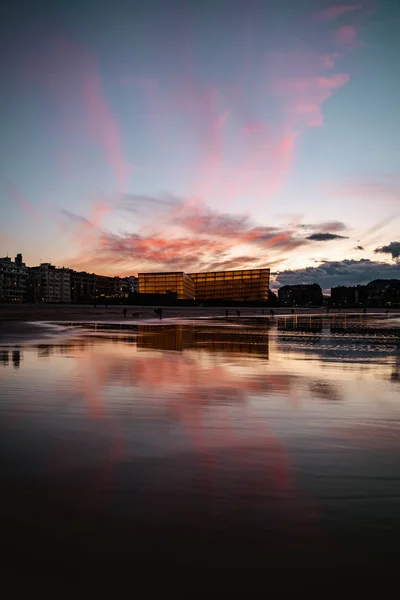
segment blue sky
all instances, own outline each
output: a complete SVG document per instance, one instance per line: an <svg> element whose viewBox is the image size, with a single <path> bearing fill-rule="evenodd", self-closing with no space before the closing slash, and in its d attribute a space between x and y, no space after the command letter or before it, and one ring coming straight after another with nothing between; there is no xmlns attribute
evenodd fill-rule
<svg viewBox="0 0 400 600"><path fill-rule="evenodd" d="M197 2L190 1L108 2L32 3L17 0L2 5L0 38L2 85L0 100L0 255L22 252L28 265L42 260L106 274L130 274L153 269L197 270L269 266L274 273L296 273L296 278L316 276L310 269L336 262L356 261L359 284L371 267L395 273L398 266L394 243L399 239L400 141L398 58L400 54L400 4L395 0L281 2L220 0Z"/></svg>

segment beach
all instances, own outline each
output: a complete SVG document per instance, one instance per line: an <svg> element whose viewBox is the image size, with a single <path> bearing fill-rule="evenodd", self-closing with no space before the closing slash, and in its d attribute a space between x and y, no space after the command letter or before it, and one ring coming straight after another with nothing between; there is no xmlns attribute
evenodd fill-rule
<svg viewBox="0 0 400 600"><path fill-rule="evenodd" d="M188 567L253 567L294 569L391 566L397 569L400 534L398 461L400 455L398 402L400 379L399 329L387 327L399 320L381 315L294 315L260 316L260 310L250 309L225 321L225 311L201 310L166 309L168 317L160 321L148 310L149 319L125 321L118 307L98 311L98 320L93 319L93 307L37 307L37 321L17 321L18 307L14 309L14 321L1 321L0 330L14 342L0 344L2 470L0 478L2 489L0 526L7 551L6 569L38 573L43 567L62 574L82 569L93 575L103 568L127 571L130 565ZM61 312L76 326L47 324L44 315L62 323Z"/></svg>
<svg viewBox="0 0 400 600"><path fill-rule="evenodd" d="M27 342L33 342L68 333L71 325L102 323L111 323L131 325L143 323L150 323L154 324L180 320L189 322L201 319L226 319L226 310L230 319L246 319L254 317L262 317L267 318L271 316L271 308L250 307L188 307L172 306L162 307L163 311L162 320L153 311L156 306L116 305L104 306L61 304L0 304L0 345ZM301 307L294 310L294 316L306 316L353 315L362 313L361 309L349 309L345 310L331 309L327 312L326 307ZM367 309L367 315L383 315L393 318L400 313L400 309L393 309L388 312L383 308ZM274 317L293 316L291 307L273 307ZM126 307L127 313L125 318L123 311Z"/></svg>
<svg viewBox="0 0 400 600"><path fill-rule="evenodd" d="M138 321L155 318L154 308L160 305L151 306L123 305L109 305L106 309L105 305L97 305L96 309L93 305L57 304L0 304L0 323L6 321L47 322L100 322L124 319L123 310L127 309L126 321ZM238 310L241 316L262 315L270 315L271 307L262 308L258 307L205 307L163 306L163 318L182 318L193 319L203 317L225 317L227 309L230 316L235 316ZM299 315L326 314L326 307L298 307L293 310ZM353 314L362 313L362 309L354 308L338 310L331 308L329 313ZM273 307L274 315L292 315L292 307ZM367 314L374 314L387 313L385 308L367 308ZM400 314L400 309L391 309L388 314Z"/></svg>

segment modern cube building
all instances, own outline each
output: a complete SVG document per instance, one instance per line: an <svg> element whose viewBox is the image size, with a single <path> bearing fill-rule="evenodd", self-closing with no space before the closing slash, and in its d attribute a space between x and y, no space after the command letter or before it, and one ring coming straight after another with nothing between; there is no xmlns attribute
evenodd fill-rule
<svg viewBox="0 0 400 600"><path fill-rule="evenodd" d="M268 301L268 295L270 275L270 269L258 269L216 272L200 273L191 273L190 276L194 282L196 299L204 300L223 299L234 301Z"/></svg>
<svg viewBox="0 0 400 600"><path fill-rule="evenodd" d="M193 299L195 296L195 289L193 280L190 276L183 272L161 272L157 273L138 273L139 285L139 294L165 294L176 295L177 299Z"/></svg>
<svg viewBox="0 0 400 600"><path fill-rule="evenodd" d="M270 273L270 269L253 269L247 270L229 271L187 274L183 272L139 273L139 293L148 294L176 294L177 299L216 300L243 301L268 301L268 296Z"/></svg>

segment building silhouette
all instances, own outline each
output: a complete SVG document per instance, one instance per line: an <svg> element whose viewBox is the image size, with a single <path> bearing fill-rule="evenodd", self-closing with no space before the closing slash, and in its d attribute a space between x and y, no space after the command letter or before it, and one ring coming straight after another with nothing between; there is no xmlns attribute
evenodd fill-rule
<svg viewBox="0 0 400 600"><path fill-rule="evenodd" d="M400 306L400 280L392 279L393 280L378 279L372 281L366 285L348 286L339 286L331 288L331 305L335 307L396 307Z"/></svg>
<svg viewBox="0 0 400 600"><path fill-rule="evenodd" d="M330 301L332 306L337 307L365 307L368 303L368 286L360 285L355 286L338 286L331 289L331 297Z"/></svg>
<svg viewBox="0 0 400 600"><path fill-rule="evenodd" d="M27 284L28 274L28 270L22 259L22 254L17 254L13 262L9 257L0 258L0 301L7 302L22 302L26 300L28 289Z"/></svg>
<svg viewBox="0 0 400 600"><path fill-rule="evenodd" d="M279 288L278 293L279 302L281 306L321 306L323 303L323 296L321 287L318 284L314 283L310 284L287 285Z"/></svg>
<svg viewBox="0 0 400 600"><path fill-rule="evenodd" d="M71 276L70 269L62 268L58 268L48 263L42 263L38 266L29 268L29 299L34 302L55 303L71 303Z"/></svg>

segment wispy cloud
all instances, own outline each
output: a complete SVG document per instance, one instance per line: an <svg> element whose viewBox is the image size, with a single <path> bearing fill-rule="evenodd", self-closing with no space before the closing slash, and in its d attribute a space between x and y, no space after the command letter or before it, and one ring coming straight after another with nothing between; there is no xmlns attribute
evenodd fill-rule
<svg viewBox="0 0 400 600"><path fill-rule="evenodd" d="M249 215L238 215L220 212L209 208L205 204L181 200L167 196L165 202L162 198L144 198L154 206L162 209L162 215L154 219L154 210L149 209L145 220L137 232L127 232L115 233L107 231L92 219L75 215L68 211L62 211L61 215L69 227L74 227L74 241L82 240L78 256L70 257L69 264L94 270L100 265L104 268L122 269L135 272L141 269L206 270L221 265L240 268L252 264L265 264L265 251L268 250L268 261L272 262L281 258L284 253L308 244L302 229L295 223L289 223L286 227L262 225L253 222ZM133 202L135 206L142 198L128 198L128 203ZM124 199L120 205L122 213L126 210Z"/></svg>
<svg viewBox="0 0 400 600"><path fill-rule="evenodd" d="M339 43L344 45L350 48L354 47L357 37L357 32L355 27L351 25L346 25L341 27L337 31L337 38Z"/></svg>
<svg viewBox="0 0 400 600"><path fill-rule="evenodd" d="M363 8L363 4L361 3L347 4L337 5L333 5L318 12L314 14L314 19L318 21L328 21L335 20L346 14L357 11L359 11Z"/></svg>
<svg viewBox="0 0 400 600"><path fill-rule="evenodd" d="M20 208L28 214L30 218L32 218L36 221L40 220L42 216L41 213L31 201L24 196L19 188L10 178L0 174L0 185L3 189L6 197L7 197Z"/></svg>
<svg viewBox="0 0 400 600"><path fill-rule="evenodd" d="M75 145L77 136L86 135L101 152L114 175L117 189L121 192L126 191L133 166L125 156L123 148L123 136L117 119L106 96L96 60L93 54L62 37L55 37L48 42L47 56L38 59L32 58L28 72L29 76L44 86L53 97L62 117L61 123L65 129L63 145L58 152L61 162L62 171L67 164L69 170L74 163L73 156L73 146L65 141L73 136Z"/></svg>
<svg viewBox="0 0 400 600"><path fill-rule="evenodd" d="M159 150L167 147L171 135L170 126L171 118L185 124L185 135L190 132L190 144L197 144L198 159L187 194L188 198L218 204L220 209L228 210L235 199L245 199L250 209L259 206L277 195L285 184L291 171L300 137L307 129L323 125L323 108L326 101L350 80L350 74L334 71L338 60L351 47L343 47L342 40L334 36L334 27L323 48L308 44L309 50L305 51L300 41L298 49L288 52L269 52L266 57L265 71L267 75L254 84L251 93L257 95L260 105L272 107L269 115L262 109L256 110L243 91L238 94L235 86L206 81L197 76L194 66L192 43L188 42L185 48L187 72L181 74L174 83L152 77L139 77L135 74L125 73L122 77L123 88L144 94L148 122ZM361 5L355 4L350 7L338 7L323 14L327 20L346 13L360 9ZM174 132L174 146L178 148L189 142L178 127ZM245 61L248 70L252 68L250 52ZM345 29L340 36L350 39L350 30Z"/></svg>

